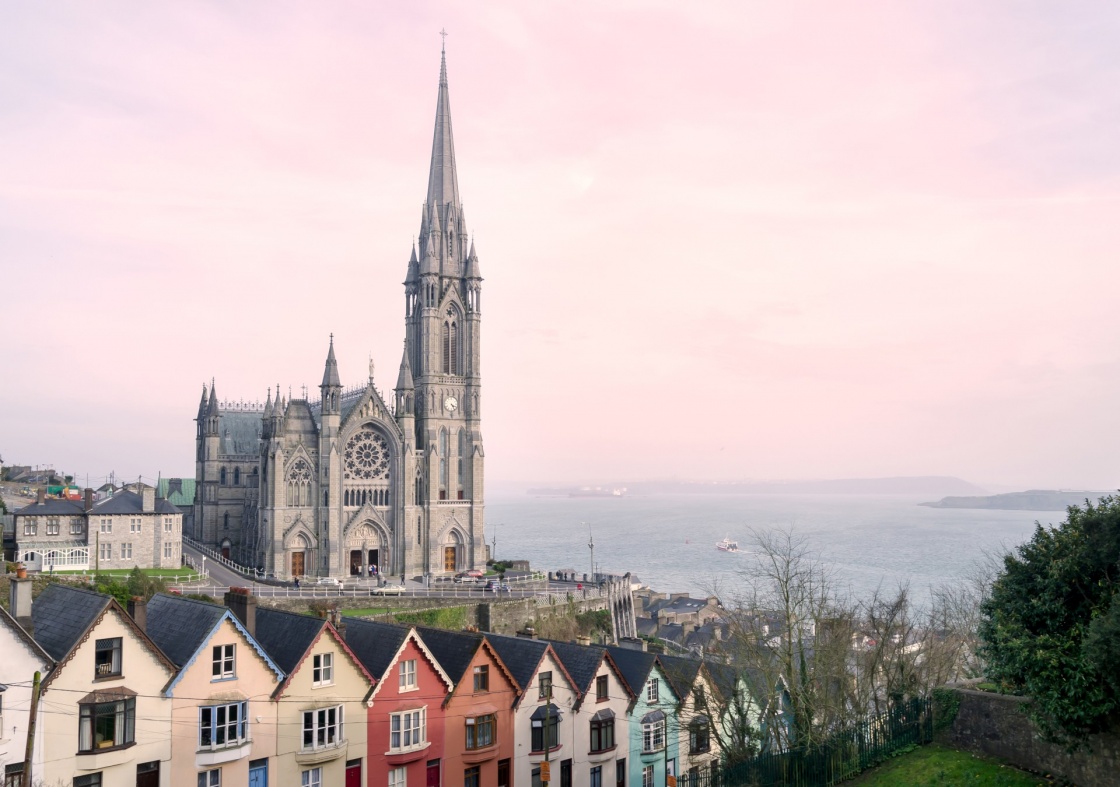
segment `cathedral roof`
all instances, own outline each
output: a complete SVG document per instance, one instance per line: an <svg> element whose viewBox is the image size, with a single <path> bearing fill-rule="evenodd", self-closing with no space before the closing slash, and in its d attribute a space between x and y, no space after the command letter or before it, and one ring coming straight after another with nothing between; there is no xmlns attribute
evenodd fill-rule
<svg viewBox="0 0 1120 787"><path fill-rule="evenodd" d="M220 412L219 433L221 437L220 453L226 455L236 454L241 455L259 453L259 442L262 429L262 411L248 411L224 410Z"/></svg>

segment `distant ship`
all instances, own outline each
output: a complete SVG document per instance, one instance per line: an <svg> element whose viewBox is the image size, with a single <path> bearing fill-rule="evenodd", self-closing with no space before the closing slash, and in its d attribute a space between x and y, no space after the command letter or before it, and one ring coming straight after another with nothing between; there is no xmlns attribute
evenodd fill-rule
<svg viewBox="0 0 1120 787"><path fill-rule="evenodd" d="M739 552L739 545L734 541L726 538L716 543L716 548L721 551L730 552Z"/></svg>
<svg viewBox="0 0 1120 787"><path fill-rule="evenodd" d="M625 496L627 491L625 487L608 488L598 487L582 487L582 488L571 490L568 496L573 498L580 497L620 497Z"/></svg>

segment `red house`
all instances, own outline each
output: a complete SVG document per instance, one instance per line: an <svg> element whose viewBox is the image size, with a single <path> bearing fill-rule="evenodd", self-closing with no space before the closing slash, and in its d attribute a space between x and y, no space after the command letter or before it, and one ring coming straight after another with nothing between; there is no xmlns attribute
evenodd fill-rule
<svg viewBox="0 0 1120 787"><path fill-rule="evenodd" d="M346 644L376 680L369 709L367 735L369 758L368 787L439 787L443 784L445 716L444 702L454 684L413 629L390 624L355 620L347 622L345 629Z"/></svg>
<svg viewBox="0 0 1120 787"><path fill-rule="evenodd" d="M522 690L489 641L480 634L421 628L420 636L446 672L455 681L455 687L445 700L446 735L444 753L445 784L468 787L512 787L513 759L516 755L513 705Z"/></svg>

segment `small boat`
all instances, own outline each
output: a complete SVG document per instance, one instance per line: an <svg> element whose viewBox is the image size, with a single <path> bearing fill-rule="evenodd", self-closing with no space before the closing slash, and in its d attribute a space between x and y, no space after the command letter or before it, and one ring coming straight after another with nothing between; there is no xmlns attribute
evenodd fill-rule
<svg viewBox="0 0 1120 787"><path fill-rule="evenodd" d="M730 552L739 552L739 547L736 541L725 538L724 539L716 543L716 548L721 551Z"/></svg>

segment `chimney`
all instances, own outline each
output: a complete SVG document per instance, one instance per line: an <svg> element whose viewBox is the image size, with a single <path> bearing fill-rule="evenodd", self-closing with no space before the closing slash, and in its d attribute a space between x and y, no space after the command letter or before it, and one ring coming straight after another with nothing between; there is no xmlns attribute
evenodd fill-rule
<svg viewBox="0 0 1120 787"><path fill-rule="evenodd" d="M346 622L338 609L333 609L330 614L330 622L332 626L337 632L341 639L345 641L346 629Z"/></svg>
<svg viewBox="0 0 1120 787"><path fill-rule="evenodd" d="M625 648L644 652L647 651L647 644L645 640L635 637L620 637L618 640L618 646Z"/></svg>
<svg viewBox="0 0 1120 787"><path fill-rule="evenodd" d="M534 627L530 625L526 625L522 630L516 632L516 636L520 638L533 639L537 639L537 634Z"/></svg>
<svg viewBox="0 0 1120 787"><path fill-rule="evenodd" d="M591 638L585 635L581 635L576 637L575 643L582 646L591 646Z"/></svg>
<svg viewBox="0 0 1120 787"><path fill-rule="evenodd" d="M224 603L229 608L242 624L251 636L255 636L255 628L258 599L252 595L250 589L245 587L231 587L224 597Z"/></svg>
<svg viewBox="0 0 1120 787"><path fill-rule="evenodd" d="M44 505L46 496L46 490L43 486L37 489L37 505Z"/></svg>
<svg viewBox="0 0 1120 787"><path fill-rule="evenodd" d="M33 580L29 578L20 579L13 577L10 580L10 590L9 607L10 613L29 634L33 634L32 611L32 598Z"/></svg>
<svg viewBox="0 0 1120 787"><path fill-rule="evenodd" d="M147 602L144 598L137 596L132 596L127 603L127 612L141 630L146 632Z"/></svg>
<svg viewBox="0 0 1120 787"><path fill-rule="evenodd" d="M142 503L142 512L147 513L151 513L155 511L155 490L153 487L143 486L140 491Z"/></svg>
<svg viewBox="0 0 1120 787"><path fill-rule="evenodd" d="M87 487L84 491L84 503L83 505L84 511L88 512L92 509L94 501L94 493L92 489Z"/></svg>

